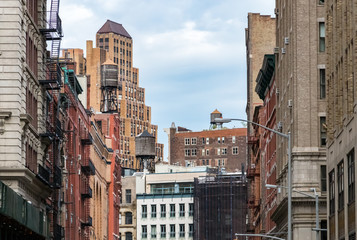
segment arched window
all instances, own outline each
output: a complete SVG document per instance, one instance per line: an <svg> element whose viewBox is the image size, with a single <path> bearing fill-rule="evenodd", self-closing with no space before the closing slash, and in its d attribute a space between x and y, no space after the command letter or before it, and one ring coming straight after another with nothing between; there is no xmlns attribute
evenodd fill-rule
<svg viewBox="0 0 357 240"><path fill-rule="evenodd" d="M125 224L132 224L132 213L130 212L126 212L125 215Z"/></svg>

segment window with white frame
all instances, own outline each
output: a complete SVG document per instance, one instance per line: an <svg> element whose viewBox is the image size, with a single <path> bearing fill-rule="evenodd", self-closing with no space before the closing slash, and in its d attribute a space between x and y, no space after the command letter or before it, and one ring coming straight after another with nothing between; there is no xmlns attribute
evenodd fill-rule
<svg viewBox="0 0 357 240"><path fill-rule="evenodd" d="M209 149L206 149L206 156L209 156Z"/></svg>
<svg viewBox="0 0 357 240"><path fill-rule="evenodd" d="M206 138L206 144L209 144L209 138Z"/></svg>
<svg viewBox="0 0 357 240"><path fill-rule="evenodd" d="M190 138L185 138L185 145L190 145Z"/></svg>
<svg viewBox="0 0 357 240"><path fill-rule="evenodd" d="M185 149L185 156L190 156L190 149Z"/></svg>
<svg viewBox="0 0 357 240"><path fill-rule="evenodd" d="M225 143L225 137L222 137L222 143Z"/></svg>
<svg viewBox="0 0 357 240"><path fill-rule="evenodd" d="M227 153L227 148L222 148L222 155L226 155Z"/></svg>
<svg viewBox="0 0 357 240"><path fill-rule="evenodd" d="M220 148L218 148L217 151L217 155L220 155Z"/></svg>
<svg viewBox="0 0 357 240"><path fill-rule="evenodd" d="M232 143L236 143L236 136L232 136Z"/></svg>
<svg viewBox="0 0 357 240"><path fill-rule="evenodd" d="M205 149L202 149L202 154L200 155L205 156Z"/></svg>
<svg viewBox="0 0 357 240"><path fill-rule="evenodd" d="M221 142L221 138L219 136L217 140L218 144L222 143Z"/></svg>
<svg viewBox="0 0 357 240"><path fill-rule="evenodd" d="M196 145L197 143L197 138L192 138L191 141L191 145Z"/></svg>
<svg viewBox="0 0 357 240"><path fill-rule="evenodd" d="M238 153L238 147L233 147L232 149L232 153L233 155L237 155Z"/></svg>
<svg viewBox="0 0 357 240"><path fill-rule="evenodd" d="M197 156L197 149L192 149L191 152L192 157L193 156Z"/></svg>

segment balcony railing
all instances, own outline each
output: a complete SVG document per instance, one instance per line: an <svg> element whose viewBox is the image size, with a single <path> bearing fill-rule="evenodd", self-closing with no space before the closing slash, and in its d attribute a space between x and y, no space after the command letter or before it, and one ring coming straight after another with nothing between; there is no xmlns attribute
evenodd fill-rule
<svg viewBox="0 0 357 240"><path fill-rule="evenodd" d="M82 167L82 172L86 173L84 174L95 175L95 167L91 160L90 161L89 152L86 152L85 155L84 160L83 158L81 169Z"/></svg>
<svg viewBox="0 0 357 240"><path fill-rule="evenodd" d="M81 195L83 199L84 198L92 198L92 189L88 186L86 186L82 191Z"/></svg>
<svg viewBox="0 0 357 240"><path fill-rule="evenodd" d="M54 227L54 240L61 240L64 236L64 227L61 226L57 224L55 224Z"/></svg>
<svg viewBox="0 0 357 240"><path fill-rule="evenodd" d="M38 172L37 177L41 180L48 185L50 184L50 175L51 173L49 169L39 164L38 167Z"/></svg>
<svg viewBox="0 0 357 240"><path fill-rule="evenodd" d="M46 40L55 40L60 39L63 37L62 26L62 22L60 17L59 16L57 11L47 11L47 18L46 26L45 28L40 30L42 32L41 33L45 34Z"/></svg>
<svg viewBox="0 0 357 240"><path fill-rule="evenodd" d="M62 78L61 69L58 63L56 62L50 61L45 64L45 76L46 76L44 80L40 80L39 82L47 89L53 89L51 90L59 89L62 84Z"/></svg>

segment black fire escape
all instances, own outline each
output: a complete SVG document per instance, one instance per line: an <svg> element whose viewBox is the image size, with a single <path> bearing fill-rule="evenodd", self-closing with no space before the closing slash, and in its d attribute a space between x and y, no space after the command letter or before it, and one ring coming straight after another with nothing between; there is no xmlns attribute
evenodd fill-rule
<svg viewBox="0 0 357 240"><path fill-rule="evenodd" d="M62 86L62 72L59 64L60 46L61 40L63 36L62 29L62 23L58 13L59 13L59 0L49 0L50 7L50 11L46 12L46 17L45 24L40 31L50 46L50 52L47 53L47 59L45 63L43 78L39 81L43 88L46 96L44 99L46 108L45 116L43 122L45 130L41 135L42 142L46 145L46 162L45 167L39 167L43 180L48 183L53 188L52 201L48 207L48 212L51 217L51 230L54 240L60 240L64 238L64 228L60 224L59 220L60 208L60 202L62 182L62 170L61 157L63 153L62 151L63 129L62 118L60 114L61 101L60 92Z"/></svg>

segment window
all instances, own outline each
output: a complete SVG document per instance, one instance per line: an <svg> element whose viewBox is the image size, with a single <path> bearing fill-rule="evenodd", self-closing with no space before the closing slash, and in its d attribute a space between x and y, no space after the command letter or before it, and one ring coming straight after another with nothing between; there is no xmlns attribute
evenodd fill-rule
<svg viewBox="0 0 357 240"><path fill-rule="evenodd" d="M176 237L175 230L175 225L174 224L170 224L170 238L175 238Z"/></svg>
<svg viewBox="0 0 357 240"><path fill-rule="evenodd" d="M319 0L319 4L322 5L324 4L325 0Z"/></svg>
<svg viewBox="0 0 357 240"><path fill-rule="evenodd" d="M151 218L156 218L156 205L151 205Z"/></svg>
<svg viewBox="0 0 357 240"><path fill-rule="evenodd" d="M202 149L202 154L200 155L205 156L205 149Z"/></svg>
<svg viewBox="0 0 357 240"><path fill-rule="evenodd" d="M326 146L326 132L327 134L326 127L326 117L320 117L320 145L323 146L321 147Z"/></svg>
<svg viewBox="0 0 357 240"><path fill-rule="evenodd" d="M151 238L156 238L157 236L157 230L156 225L151 225Z"/></svg>
<svg viewBox="0 0 357 240"><path fill-rule="evenodd" d="M209 144L209 138L206 138L206 144Z"/></svg>
<svg viewBox="0 0 357 240"><path fill-rule="evenodd" d="M132 213L130 212L126 212L125 215L125 224L132 224Z"/></svg>
<svg viewBox="0 0 357 240"><path fill-rule="evenodd" d="M320 228L323 229L327 229L327 220L321 220L320 224ZM327 237L327 231L321 231L320 235L321 234L320 240L321 238L321 240L325 240L329 239ZM352 239L351 237L350 239ZM355 239L354 237L353 239Z"/></svg>
<svg viewBox="0 0 357 240"><path fill-rule="evenodd" d="M160 213L161 218L166 218L166 205L165 204L161 204L160 206L161 214Z"/></svg>
<svg viewBox="0 0 357 240"><path fill-rule="evenodd" d="M123 215L119 214L119 223L121 226L122 222L122 216Z"/></svg>
<svg viewBox="0 0 357 240"><path fill-rule="evenodd" d="M321 186L321 190L322 192L326 192L327 191L326 180L326 165L321 165L320 168L320 176Z"/></svg>
<svg viewBox="0 0 357 240"><path fill-rule="evenodd" d="M326 97L326 76L325 69L320 69L320 99L325 99Z"/></svg>
<svg viewBox="0 0 357 240"><path fill-rule="evenodd" d="M126 189L126 203L131 203L131 189Z"/></svg>
<svg viewBox="0 0 357 240"><path fill-rule="evenodd" d="M335 213L335 173L333 169L329 174L329 199L330 211L330 215L334 215Z"/></svg>
<svg viewBox="0 0 357 240"><path fill-rule="evenodd" d="M232 136L232 143L236 143L236 136Z"/></svg>
<svg viewBox="0 0 357 240"><path fill-rule="evenodd" d="M205 138L202 138L202 144L205 144Z"/></svg>
<svg viewBox="0 0 357 240"><path fill-rule="evenodd" d="M222 151L222 155L227 155L227 148L223 148Z"/></svg>
<svg viewBox="0 0 357 240"><path fill-rule="evenodd" d="M222 160L218 159L218 164L216 165L220 166L221 165L221 161Z"/></svg>
<svg viewBox="0 0 357 240"><path fill-rule="evenodd" d="M209 149L206 149L206 154L208 157L209 153Z"/></svg>
<svg viewBox="0 0 357 240"><path fill-rule="evenodd" d="M142 205L142 218L147 218L147 205Z"/></svg>
<svg viewBox="0 0 357 240"><path fill-rule="evenodd" d="M218 148L217 151L217 155L220 155L220 148Z"/></svg>
<svg viewBox="0 0 357 240"><path fill-rule="evenodd" d="M197 143L197 138L192 138L191 140L191 144L194 145L198 144Z"/></svg>
<svg viewBox="0 0 357 240"><path fill-rule="evenodd" d="M142 238L147 238L147 227L148 226L144 225L142 227Z"/></svg>
<svg viewBox="0 0 357 240"><path fill-rule="evenodd" d="M133 238L132 237L132 233L130 232L126 232L125 235L125 239L128 240L132 240Z"/></svg>
<svg viewBox="0 0 357 240"><path fill-rule="evenodd" d="M325 50L325 23L323 22L319 22L319 50L320 52L324 52Z"/></svg>
<svg viewBox="0 0 357 240"><path fill-rule="evenodd" d="M190 139L189 138L185 138L185 145L190 145Z"/></svg>
<svg viewBox="0 0 357 240"><path fill-rule="evenodd" d="M170 217L175 217L175 204L170 204Z"/></svg>
<svg viewBox="0 0 357 240"><path fill-rule="evenodd" d="M338 210L339 210L343 209L344 205L344 164L343 159L337 166L337 171L338 177L337 181L338 191Z"/></svg>
<svg viewBox="0 0 357 240"><path fill-rule="evenodd" d="M217 141L220 145L221 142L220 138L219 136Z"/></svg>
<svg viewBox="0 0 357 240"><path fill-rule="evenodd" d="M109 42L109 38L105 38L105 42Z"/></svg>
<svg viewBox="0 0 357 240"><path fill-rule="evenodd" d="M160 237L162 238L166 238L166 225L160 225L160 231L161 229L160 233Z"/></svg>
<svg viewBox="0 0 357 240"><path fill-rule="evenodd" d="M184 217L185 215L185 204L180 204L179 206L180 210L179 215L180 217Z"/></svg>
<svg viewBox="0 0 357 240"><path fill-rule="evenodd" d="M222 137L222 143L225 143L225 137Z"/></svg>
<svg viewBox="0 0 357 240"><path fill-rule="evenodd" d="M193 156L197 156L197 149L192 149L191 152L192 157Z"/></svg>
<svg viewBox="0 0 357 240"><path fill-rule="evenodd" d="M193 224L189 224L189 237L193 237L194 227L194 225Z"/></svg>
<svg viewBox="0 0 357 240"><path fill-rule="evenodd" d="M354 149L353 149L347 154L348 166L348 203L350 203L354 202L355 198L355 173L354 154Z"/></svg>
<svg viewBox="0 0 357 240"><path fill-rule="evenodd" d="M100 38L99 41L101 44L103 42L103 38Z"/></svg>
<svg viewBox="0 0 357 240"><path fill-rule="evenodd" d="M192 217L194 213L194 204L193 203L189 203L189 216Z"/></svg>
<svg viewBox="0 0 357 240"><path fill-rule="evenodd" d="M204 159L203 161L202 159L202 165L204 166L206 164Z"/></svg>
<svg viewBox="0 0 357 240"><path fill-rule="evenodd" d="M185 225L184 224L180 224L179 227L179 231L180 229L179 233L179 237L185 237Z"/></svg>
<svg viewBox="0 0 357 240"><path fill-rule="evenodd" d="M232 149L232 153L233 155L237 155L238 153L238 147L233 147Z"/></svg>
<svg viewBox="0 0 357 240"><path fill-rule="evenodd" d="M190 156L190 149L185 149L185 156Z"/></svg>

